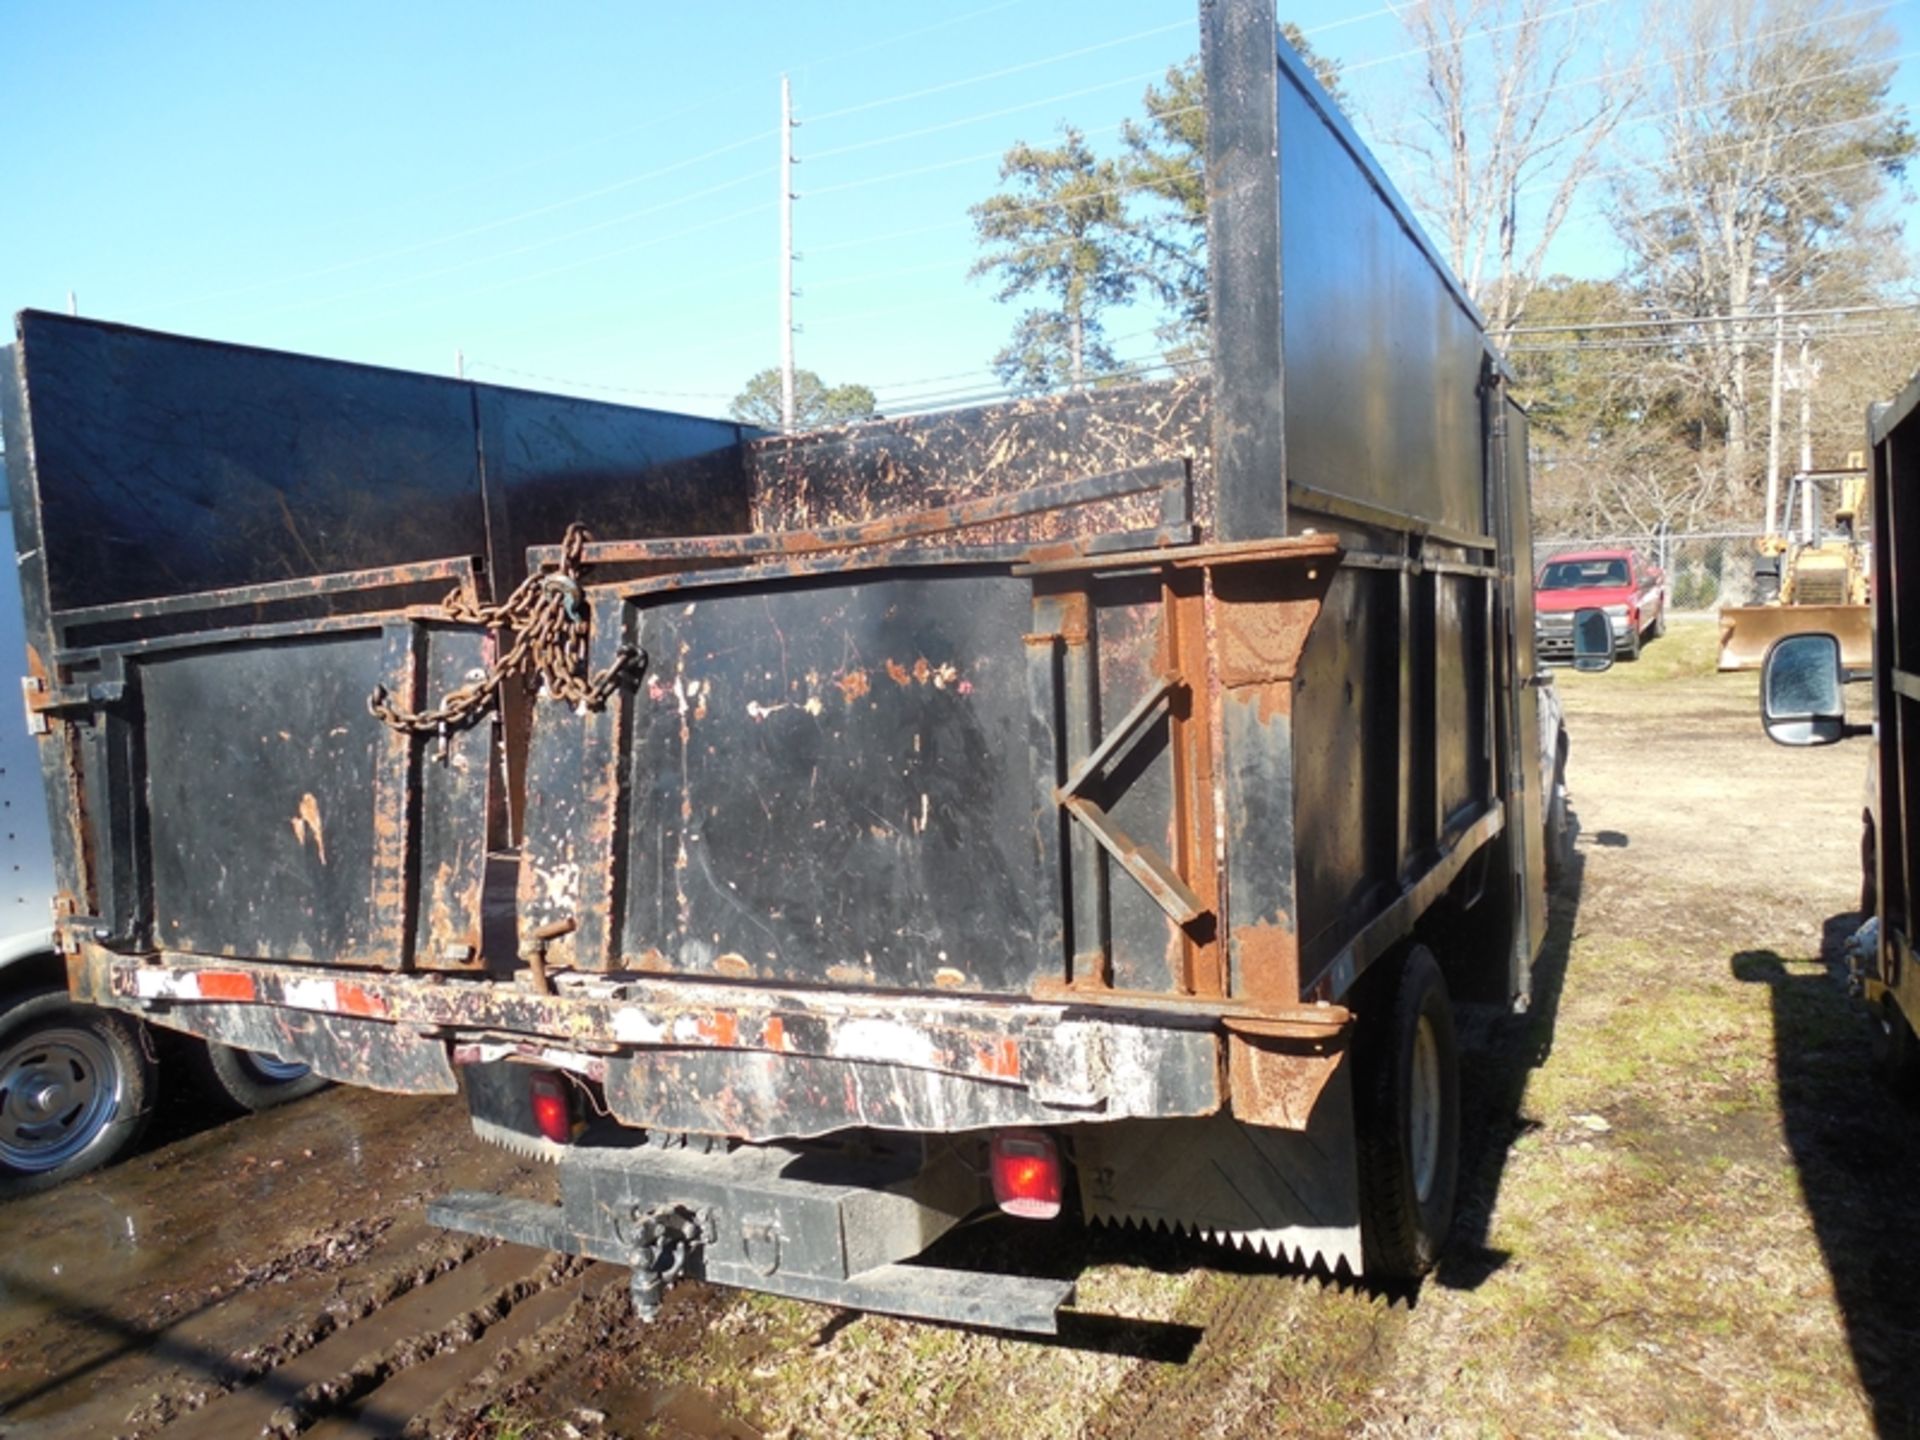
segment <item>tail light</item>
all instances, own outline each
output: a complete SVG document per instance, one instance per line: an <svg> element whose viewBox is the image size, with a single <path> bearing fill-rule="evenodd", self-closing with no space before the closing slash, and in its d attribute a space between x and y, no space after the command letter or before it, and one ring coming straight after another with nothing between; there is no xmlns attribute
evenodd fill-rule
<svg viewBox="0 0 1920 1440"><path fill-rule="evenodd" d="M532 1110L541 1135L549 1141L559 1144L569 1143L572 1135L572 1114L566 1083L558 1073L541 1070L532 1073L529 1084Z"/></svg>
<svg viewBox="0 0 1920 1440"><path fill-rule="evenodd" d="M995 1200L1001 1211L1018 1218L1051 1219L1061 1212L1063 1183L1061 1162L1055 1142L1043 1132L1029 1129L999 1131L990 1142L990 1169Z"/></svg>

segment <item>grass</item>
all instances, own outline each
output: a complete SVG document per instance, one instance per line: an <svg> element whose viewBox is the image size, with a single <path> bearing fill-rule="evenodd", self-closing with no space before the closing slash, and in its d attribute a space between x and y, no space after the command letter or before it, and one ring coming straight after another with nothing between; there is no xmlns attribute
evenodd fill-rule
<svg viewBox="0 0 1920 1440"><path fill-rule="evenodd" d="M1612 669L1595 674L1581 673L1568 668L1554 670L1555 683L1571 693L1592 686L1630 687L1635 688L1664 684L1679 679L1700 679L1717 674L1719 627L1716 617L1672 617L1664 637L1644 642L1640 658L1630 661L1617 658Z"/></svg>

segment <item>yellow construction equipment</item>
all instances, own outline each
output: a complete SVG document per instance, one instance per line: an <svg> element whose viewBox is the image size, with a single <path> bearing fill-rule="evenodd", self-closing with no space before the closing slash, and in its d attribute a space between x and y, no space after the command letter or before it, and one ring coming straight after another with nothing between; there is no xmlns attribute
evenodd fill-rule
<svg viewBox="0 0 1920 1440"><path fill-rule="evenodd" d="M1798 507L1800 522L1777 525L1771 513L1754 570L1757 603L1721 608L1720 671L1759 669L1771 644L1785 635L1808 632L1833 633L1841 642L1843 666L1864 670L1872 665L1872 630L1864 543L1866 478L1859 454L1850 454L1846 469L1801 472L1790 479L1783 515L1791 518ZM1838 496L1831 530L1823 528L1819 514L1820 486L1837 484Z"/></svg>

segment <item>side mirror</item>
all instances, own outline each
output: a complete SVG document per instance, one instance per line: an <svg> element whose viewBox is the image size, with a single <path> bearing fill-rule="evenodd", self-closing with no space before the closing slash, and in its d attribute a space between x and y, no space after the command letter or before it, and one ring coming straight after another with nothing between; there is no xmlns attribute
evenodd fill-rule
<svg viewBox="0 0 1920 1440"><path fill-rule="evenodd" d="M1614 638L1611 620L1601 608L1589 607L1576 610L1573 621L1573 668L1579 672L1598 673L1610 669L1614 662Z"/></svg>
<svg viewBox="0 0 1920 1440"><path fill-rule="evenodd" d="M1770 646L1764 660L1760 687L1763 727L1769 738L1780 745L1809 746L1834 743L1845 735L1845 711L1840 641L1831 633L1800 633L1779 638Z"/></svg>

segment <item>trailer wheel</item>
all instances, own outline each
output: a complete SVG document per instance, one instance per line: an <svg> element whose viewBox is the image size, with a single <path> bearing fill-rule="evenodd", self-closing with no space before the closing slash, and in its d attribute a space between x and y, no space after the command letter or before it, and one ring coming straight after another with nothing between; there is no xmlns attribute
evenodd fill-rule
<svg viewBox="0 0 1920 1440"><path fill-rule="evenodd" d="M1360 1019L1354 1043L1359 1128L1358 1149L1364 1267L1371 1279L1415 1280L1433 1267L1451 1227L1458 1175L1459 1077L1451 1008L1441 969L1429 949L1416 945L1389 972L1378 976Z"/></svg>
<svg viewBox="0 0 1920 1440"><path fill-rule="evenodd" d="M136 1020L74 1002L61 987L26 990L0 1010L0 1199L41 1191L106 1163L133 1143L147 1124L154 1072Z"/></svg>
<svg viewBox="0 0 1920 1440"><path fill-rule="evenodd" d="M197 1081L212 1099L242 1110L258 1112L313 1093L329 1083L304 1064L284 1061L268 1055L211 1042L193 1047L197 1051L193 1063Z"/></svg>

